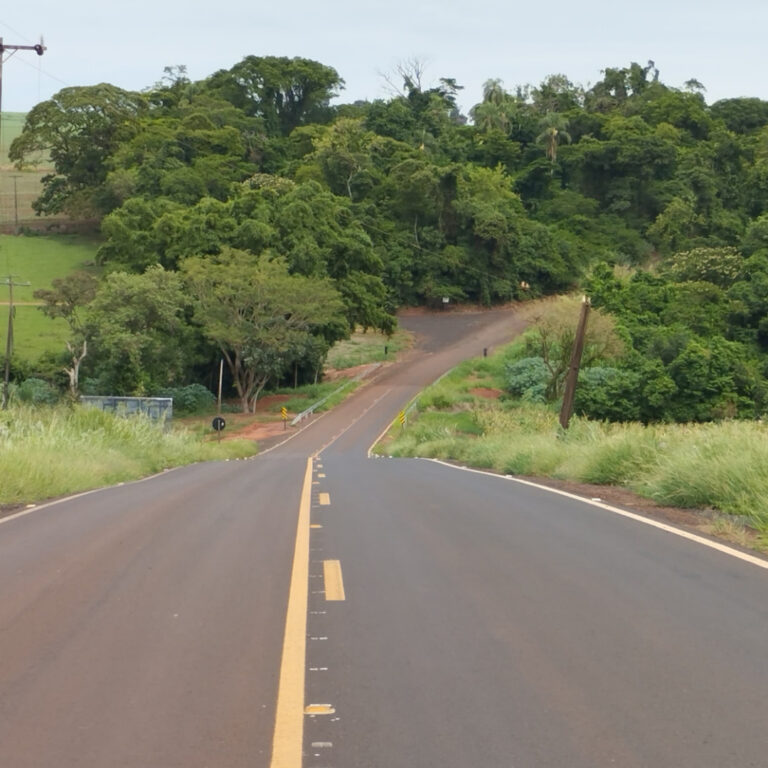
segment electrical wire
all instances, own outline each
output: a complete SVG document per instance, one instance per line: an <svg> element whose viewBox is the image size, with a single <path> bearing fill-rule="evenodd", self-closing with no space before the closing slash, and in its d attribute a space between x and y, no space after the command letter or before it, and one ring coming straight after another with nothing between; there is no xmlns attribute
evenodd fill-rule
<svg viewBox="0 0 768 768"><path fill-rule="evenodd" d="M24 35L19 32L5 22L0 21L0 25L6 28L15 35L27 42L31 44L35 44L31 40Z"/></svg>
<svg viewBox="0 0 768 768"><path fill-rule="evenodd" d="M15 61L29 67L51 79L54 80L67 87L71 87L69 83L43 69L40 65L39 60L37 66L23 58L19 58Z"/></svg>

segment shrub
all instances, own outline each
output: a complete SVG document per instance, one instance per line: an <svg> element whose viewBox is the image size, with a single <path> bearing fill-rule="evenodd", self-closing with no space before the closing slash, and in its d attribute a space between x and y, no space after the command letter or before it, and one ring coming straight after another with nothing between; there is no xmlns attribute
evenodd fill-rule
<svg viewBox="0 0 768 768"><path fill-rule="evenodd" d="M641 387L639 376L635 372L609 367L593 367L584 369L580 372L578 386L575 393L574 406L576 413L595 419L614 421L638 421L640 414L640 405L638 401L638 393Z"/></svg>
<svg viewBox="0 0 768 768"><path fill-rule="evenodd" d="M21 383L16 391L16 395L22 402L37 405L53 405L58 401L59 397L58 392L47 382L41 379L35 378L28 378Z"/></svg>
<svg viewBox="0 0 768 768"><path fill-rule="evenodd" d="M158 397L169 397L173 398L173 402L174 412L180 414L193 414L208 410L215 404L216 400L215 396L204 386L198 383L194 383L183 387L167 388L160 391Z"/></svg>
<svg viewBox="0 0 768 768"><path fill-rule="evenodd" d="M506 366L506 388L512 394L519 397L524 397L528 400L543 402L547 384L550 377L550 373L541 357L526 357Z"/></svg>

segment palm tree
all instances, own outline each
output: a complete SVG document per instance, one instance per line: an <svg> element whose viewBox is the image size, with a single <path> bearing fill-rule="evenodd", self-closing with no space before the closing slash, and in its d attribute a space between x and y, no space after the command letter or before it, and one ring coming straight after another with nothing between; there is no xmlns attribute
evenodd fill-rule
<svg viewBox="0 0 768 768"><path fill-rule="evenodd" d="M543 130L537 138L537 142L544 143L546 156L552 162L553 167L557 160L557 152L560 142L564 139L567 143L571 143L571 137L567 130L569 126L568 120L558 113L550 112L545 115L540 122L539 126Z"/></svg>
<svg viewBox="0 0 768 768"><path fill-rule="evenodd" d="M478 128L485 132L495 129L507 133L510 127L510 121L508 113L509 105L509 94L504 90L501 79L488 79L483 86L483 101L473 107L470 111L470 116Z"/></svg>

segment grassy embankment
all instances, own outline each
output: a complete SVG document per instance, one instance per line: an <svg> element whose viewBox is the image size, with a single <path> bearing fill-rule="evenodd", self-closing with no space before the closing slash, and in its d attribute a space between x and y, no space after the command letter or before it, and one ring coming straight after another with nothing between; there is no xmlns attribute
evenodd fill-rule
<svg viewBox="0 0 768 768"><path fill-rule="evenodd" d="M37 307L28 304L37 301L32 294L37 289L50 287L53 279L65 276L73 271L81 269L92 271L98 242L89 238L68 235L52 236L18 236L0 235L0 281L6 275L15 275L14 279L21 283L28 282L29 286L20 285L14 288L15 317L14 326L14 356L26 360L34 360L47 350L56 353L63 351L70 332L64 319L48 319ZM0 285L0 342L4 353L7 330L7 314L8 288Z"/></svg>
<svg viewBox="0 0 768 768"><path fill-rule="evenodd" d="M33 408L15 405L7 411L0 411L0 505L27 503L136 479L173 467L201 461L247 457L257 452L257 444L251 440L225 440L220 443L211 439L210 413L175 421L172 430L167 432L143 418L120 418L92 409L65 406ZM227 414L228 432L261 421L276 421L282 405L294 414L332 393L351 377L343 378L272 393L290 395L289 399L274 400L267 413L246 416ZM397 333L394 344L380 335L368 332L364 342L358 342L357 335L340 345L334 356L336 365L350 359L349 348L355 349L363 343L367 346L366 359L370 362L385 358L383 350L385 340L389 347L387 358L409 343L408 333ZM327 401L322 409L330 408L355 390L353 384Z"/></svg>
<svg viewBox="0 0 768 768"><path fill-rule="evenodd" d="M173 467L200 461L247 457L255 452L255 443L248 441L226 441L221 443L205 441L180 428L167 432L145 418L122 418L90 408L60 406L52 408L15 406L0 413L0 505L30 502L140 478Z"/></svg>
<svg viewBox="0 0 768 768"><path fill-rule="evenodd" d="M768 536L768 425L761 422L732 422L680 425L609 424L574 417L567 433L559 428L558 415L551 407L504 398L505 364L517 357L520 342L498 350L493 356L466 361L417 397L405 428L395 425L377 450L390 455L442 458L510 474L549 477L591 483L622 486L666 506L714 509L728 516L742 516L761 533L764 542ZM498 399L489 398L483 387L503 391Z"/></svg>

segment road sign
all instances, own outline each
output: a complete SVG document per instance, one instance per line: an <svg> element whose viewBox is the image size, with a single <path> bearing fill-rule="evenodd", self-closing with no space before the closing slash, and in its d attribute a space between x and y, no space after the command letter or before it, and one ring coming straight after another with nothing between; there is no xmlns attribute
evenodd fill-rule
<svg viewBox="0 0 768 768"><path fill-rule="evenodd" d="M220 416L216 416L212 422L212 428L218 432L222 431L226 427L226 423L224 418Z"/></svg>
<svg viewBox="0 0 768 768"><path fill-rule="evenodd" d="M398 418L399 420L400 425L404 425L406 421L406 415L405 411L400 411Z"/></svg>
<svg viewBox="0 0 768 768"><path fill-rule="evenodd" d="M287 420L288 416L287 409L284 405L282 408L281 406L281 415L283 420Z"/></svg>

